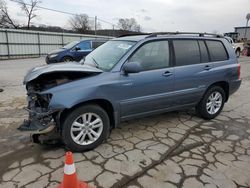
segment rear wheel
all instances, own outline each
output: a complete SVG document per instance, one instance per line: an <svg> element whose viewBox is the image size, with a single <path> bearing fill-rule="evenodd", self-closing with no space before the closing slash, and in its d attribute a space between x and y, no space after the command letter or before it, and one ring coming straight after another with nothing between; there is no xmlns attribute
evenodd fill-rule
<svg viewBox="0 0 250 188"><path fill-rule="evenodd" d="M63 141L68 148L73 151L80 151L78 152L94 149L99 145L108 137L110 124L109 118L106 112L100 107L96 105L87 105L78 108L74 110L68 115L64 121L63 125L62 136Z"/></svg>
<svg viewBox="0 0 250 188"><path fill-rule="evenodd" d="M209 89L208 90L202 99L199 103L196 108L197 112L202 118L207 119L212 119L214 118L220 113L224 106L225 100L225 91L220 87L218 86L214 86Z"/></svg>

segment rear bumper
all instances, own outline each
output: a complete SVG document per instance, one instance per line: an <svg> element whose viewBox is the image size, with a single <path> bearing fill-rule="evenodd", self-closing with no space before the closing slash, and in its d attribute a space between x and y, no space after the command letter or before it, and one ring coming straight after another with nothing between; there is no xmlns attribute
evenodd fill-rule
<svg viewBox="0 0 250 188"><path fill-rule="evenodd" d="M243 80L233 80L235 81L231 81L229 85L229 95L231 95L236 92L239 88L241 84L241 81Z"/></svg>

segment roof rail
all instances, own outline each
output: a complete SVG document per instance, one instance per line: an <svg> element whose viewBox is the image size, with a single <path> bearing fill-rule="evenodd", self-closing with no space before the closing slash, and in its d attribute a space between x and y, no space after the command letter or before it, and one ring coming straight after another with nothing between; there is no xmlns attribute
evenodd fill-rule
<svg viewBox="0 0 250 188"><path fill-rule="evenodd" d="M224 38L224 36L219 34L210 33L206 33L192 32L158 32L154 33L148 34L150 35L145 38L156 37L160 35L198 35L199 37L210 36L218 38Z"/></svg>
<svg viewBox="0 0 250 188"><path fill-rule="evenodd" d="M124 34L117 37L118 38L122 37L131 36L144 35L149 35L146 33L130 33L128 34Z"/></svg>

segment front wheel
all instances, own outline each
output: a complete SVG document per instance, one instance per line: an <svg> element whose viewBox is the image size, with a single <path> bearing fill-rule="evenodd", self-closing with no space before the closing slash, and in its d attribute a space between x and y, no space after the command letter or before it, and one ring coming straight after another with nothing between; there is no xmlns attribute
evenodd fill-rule
<svg viewBox="0 0 250 188"><path fill-rule="evenodd" d="M68 56L64 56L66 57L63 57L62 62L70 62L74 60L70 57Z"/></svg>
<svg viewBox="0 0 250 188"><path fill-rule="evenodd" d="M224 106L225 100L225 92L221 87L217 86L212 86L214 87L209 88L202 99L199 103L196 108L197 113L203 118L206 119L212 119L216 117L220 113Z"/></svg>
<svg viewBox="0 0 250 188"><path fill-rule="evenodd" d="M106 112L100 107L96 105L86 105L78 108L74 110L68 115L64 121L63 125L62 136L63 141L67 147L71 150L80 152L93 149L99 145L107 138L109 133L110 123L109 118Z"/></svg>

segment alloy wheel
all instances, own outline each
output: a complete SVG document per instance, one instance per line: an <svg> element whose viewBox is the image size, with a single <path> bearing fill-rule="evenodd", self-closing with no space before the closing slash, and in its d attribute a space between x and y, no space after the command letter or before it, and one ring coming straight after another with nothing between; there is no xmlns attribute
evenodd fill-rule
<svg viewBox="0 0 250 188"><path fill-rule="evenodd" d="M103 129L103 122L99 115L98 115L94 113L85 113L80 116L76 118L71 127L70 131L71 137L75 143L76 143L80 145L88 145L93 143L101 136Z"/></svg>
<svg viewBox="0 0 250 188"><path fill-rule="evenodd" d="M211 93L207 100L206 107L208 113L212 115L217 113L220 109L222 105L222 101L223 99L221 93L217 91L215 91Z"/></svg>

